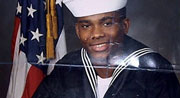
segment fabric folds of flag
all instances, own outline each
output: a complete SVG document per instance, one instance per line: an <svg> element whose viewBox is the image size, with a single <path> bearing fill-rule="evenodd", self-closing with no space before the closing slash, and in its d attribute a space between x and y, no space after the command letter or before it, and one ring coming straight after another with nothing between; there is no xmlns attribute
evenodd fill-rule
<svg viewBox="0 0 180 98"><path fill-rule="evenodd" d="M57 41L56 39L54 43L55 49L55 56L56 58L52 60L47 60L46 57L46 37L47 33L46 24L46 1L42 0L18 0L16 13L15 20L15 24L12 41L12 53L13 63L11 75L10 79L9 88L7 94L7 98L31 98L33 94L42 80L47 74L47 72L50 73L47 69L52 70L53 68L53 64L63 56L66 54L66 50L65 37L63 27L63 17L62 13L61 2L56 3L57 16L58 22L58 36ZM45 66L48 65L50 66Z"/></svg>

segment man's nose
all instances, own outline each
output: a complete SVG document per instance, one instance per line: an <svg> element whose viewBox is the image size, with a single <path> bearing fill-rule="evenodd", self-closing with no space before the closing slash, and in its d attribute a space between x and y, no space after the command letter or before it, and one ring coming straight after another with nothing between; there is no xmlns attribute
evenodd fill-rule
<svg viewBox="0 0 180 98"><path fill-rule="evenodd" d="M99 27L97 26L95 27L94 27L91 33L91 39L99 39L104 37L105 35L104 31Z"/></svg>

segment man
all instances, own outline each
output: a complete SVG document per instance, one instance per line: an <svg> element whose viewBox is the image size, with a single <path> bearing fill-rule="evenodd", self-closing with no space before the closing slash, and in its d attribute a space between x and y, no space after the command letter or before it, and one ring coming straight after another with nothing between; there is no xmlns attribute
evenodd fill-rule
<svg viewBox="0 0 180 98"><path fill-rule="evenodd" d="M157 53L148 47L126 35L128 31L129 27L129 20L126 16L126 10L125 6L127 1L125 0L65 0L64 3L70 10L77 19L76 26L76 32L83 46L83 48L77 51L69 53L62 59L57 62L57 65L52 73L44 79L34 95L33 98L180 98L180 89L178 81L174 73L167 70L172 70L171 64L167 60Z"/></svg>

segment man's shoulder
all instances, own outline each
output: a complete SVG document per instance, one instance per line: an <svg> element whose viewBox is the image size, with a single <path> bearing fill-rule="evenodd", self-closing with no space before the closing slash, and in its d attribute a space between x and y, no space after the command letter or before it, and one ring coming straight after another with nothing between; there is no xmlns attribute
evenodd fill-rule
<svg viewBox="0 0 180 98"><path fill-rule="evenodd" d="M126 45L125 49L126 49L125 51L129 54L127 55L132 55L133 53L133 56L138 57L139 67L145 68L156 69L172 69L171 63L165 58L160 54L149 47L138 41L128 36L127 35L126 41Z"/></svg>
<svg viewBox="0 0 180 98"><path fill-rule="evenodd" d="M80 49L75 51L70 52L67 54L61 59L56 63L58 64L73 64L77 65L78 64L82 64L81 56L81 52Z"/></svg>
<svg viewBox="0 0 180 98"><path fill-rule="evenodd" d="M81 61L81 57L80 50L78 50L70 52L67 54L61 59L57 62L55 67L51 74L51 77L55 76L56 77L58 76L56 75L65 76L70 76L72 74L76 74L76 72L80 72L80 71L82 67Z"/></svg>
<svg viewBox="0 0 180 98"><path fill-rule="evenodd" d="M172 66L170 62L165 58L158 53L156 52L151 52L153 53L149 53L144 55L139 58L139 62L140 62L142 68L159 69L160 70L172 70Z"/></svg>

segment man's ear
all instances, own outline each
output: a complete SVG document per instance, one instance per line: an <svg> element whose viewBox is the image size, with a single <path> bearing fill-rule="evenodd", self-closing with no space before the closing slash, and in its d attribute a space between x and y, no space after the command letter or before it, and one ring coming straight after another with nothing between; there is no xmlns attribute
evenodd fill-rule
<svg viewBox="0 0 180 98"><path fill-rule="evenodd" d="M78 37L79 38L80 38L79 34L79 30L78 23L76 23L75 26L76 33Z"/></svg>
<svg viewBox="0 0 180 98"><path fill-rule="evenodd" d="M123 21L123 25L124 33L127 34L129 29L130 24L130 20L127 18L126 17Z"/></svg>

